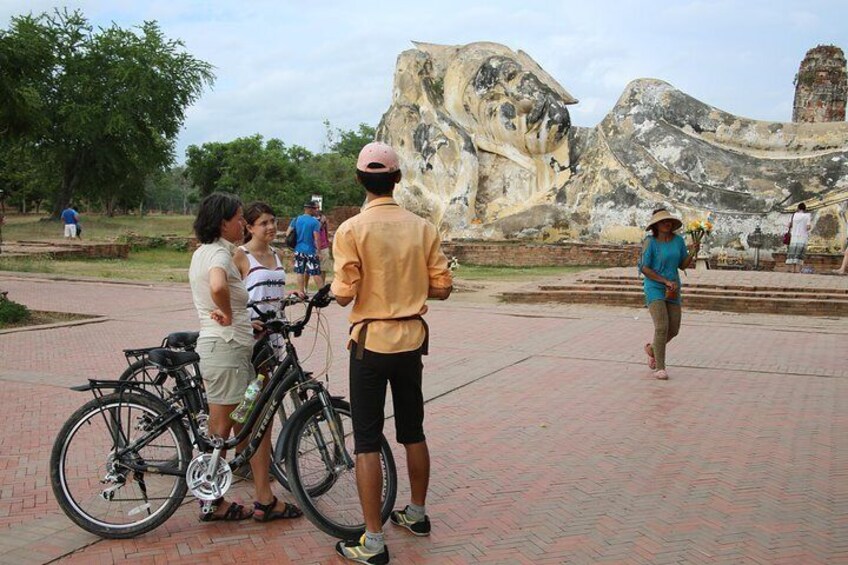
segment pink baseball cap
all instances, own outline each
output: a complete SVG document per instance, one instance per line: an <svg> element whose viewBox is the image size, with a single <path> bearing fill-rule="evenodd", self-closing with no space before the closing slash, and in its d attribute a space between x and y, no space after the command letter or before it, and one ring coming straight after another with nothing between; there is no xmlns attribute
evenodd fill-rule
<svg viewBox="0 0 848 565"><path fill-rule="evenodd" d="M399 160L397 155L390 145L380 142L371 142L363 147L359 154L357 162L356 168L362 172L375 173L394 172L399 170Z"/></svg>

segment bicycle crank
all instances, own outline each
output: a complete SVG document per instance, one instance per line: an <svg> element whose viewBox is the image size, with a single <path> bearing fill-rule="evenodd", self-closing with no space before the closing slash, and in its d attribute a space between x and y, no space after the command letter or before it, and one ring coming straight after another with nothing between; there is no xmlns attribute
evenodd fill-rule
<svg viewBox="0 0 848 565"><path fill-rule="evenodd" d="M233 474L228 463L214 454L199 454L190 462L186 474L187 485L193 496L203 501L213 501L224 496L232 484Z"/></svg>

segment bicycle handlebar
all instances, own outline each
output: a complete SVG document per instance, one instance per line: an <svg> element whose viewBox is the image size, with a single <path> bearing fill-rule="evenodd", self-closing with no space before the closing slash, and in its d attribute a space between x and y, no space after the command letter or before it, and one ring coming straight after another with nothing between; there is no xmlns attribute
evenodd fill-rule
<svg viewBox="0 0 848 565"><path fill-rule="evenodd" d="M268 332L275 333L292 334L296 337L300 336L303 330L308 323L311 317L313 309L320 309L329 305L335 299L330 293L330 285L327 284L316 292L310 299L306 300L291 294L287 298L280 300L285 306L302 302L306 302L307 306L305 316L296 322L278 319L274 317L263 321ZM295 300L289 301L292 296L295 296ZM250 305L255 309L255 305Z"/></svg>
<svg viewBox="0 0 848 565"><path fill-rule="evenodd" d="M264 323L276 318L277 314L275 310L264 311L259 309L257 305L266 304L281 304L283 309L289 306L307 301L306 299L294 294L290 294L282 298L272 298L259 300L248 302L247 307L253 310L257 315L260 321Z"/></svg>

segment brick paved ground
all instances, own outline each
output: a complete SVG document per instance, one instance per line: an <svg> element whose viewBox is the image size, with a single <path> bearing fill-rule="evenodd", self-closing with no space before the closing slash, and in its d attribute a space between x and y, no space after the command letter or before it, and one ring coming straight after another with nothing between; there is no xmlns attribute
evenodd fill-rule
<svg viewBox="0 0 848 565"><path fill-rule="evenodd" d="M697 312L685 312L682 334L669 346L670 382L650 380L640 347L651 335L650 319L645 309L476 304L461 295L460 300L432 305L432 354L426 361L427 431L433 454L433 482L428 507L434 520L434 536L420 540L388 528L387 539L395 563L848 563L848 369L845 344L848 328L843 320ZM100 314L108 321L39 331L0 333L0 400L10 417L0 438L0 563L39 563L62 557L68 563L247 563L270 560L279 563L335 563L331 540L304 520L281 524L198 524L195 505L185 505L160 529L130 541L100 541L73 526L58 509L49 486L47 460L53 437L66 417L87 398L66 388L90 375L115 376L124 368L120 348L155 343L164 333L196 325L185 285L150 286L51 281L34 276L0 274L0 287L33 308ZM345 393L344 311L332 307L328 312L334 338L332 390ZM235 496L250 501L248 484L235 486ZM403 473L402 448L393 445ZM409 496L403 479L399 499ZM317 364L324 352L318 351L309 362ZM797 277L808 285L817 277Z"/></svg>

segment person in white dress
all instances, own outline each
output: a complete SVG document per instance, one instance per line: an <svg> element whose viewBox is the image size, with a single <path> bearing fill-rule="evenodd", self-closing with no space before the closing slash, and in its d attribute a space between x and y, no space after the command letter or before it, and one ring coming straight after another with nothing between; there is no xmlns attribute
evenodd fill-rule
<svg viewBox="0 0 848 565"><path fill-rule="evenodd" d="M792 272L798 272L803 265L805 252L809 235L812 225L811 220L811 216L806 210L806 206L803 202L798 205L797 211L793 215L790 223L789 230L791 235L787 255L786 264L792 266Z"/></svg>

